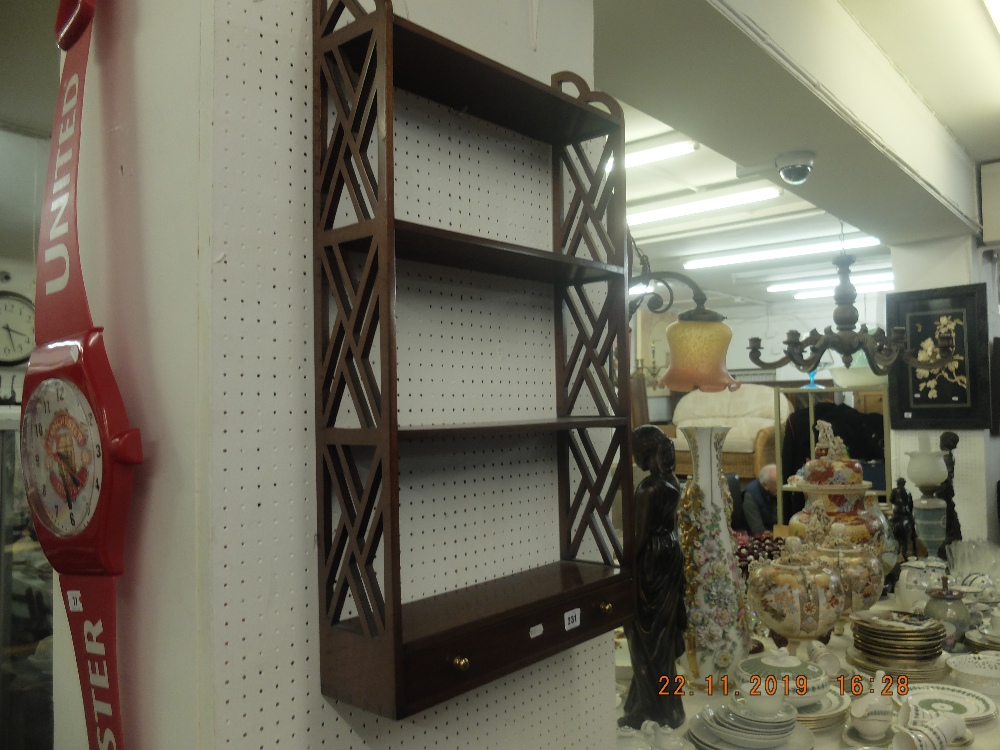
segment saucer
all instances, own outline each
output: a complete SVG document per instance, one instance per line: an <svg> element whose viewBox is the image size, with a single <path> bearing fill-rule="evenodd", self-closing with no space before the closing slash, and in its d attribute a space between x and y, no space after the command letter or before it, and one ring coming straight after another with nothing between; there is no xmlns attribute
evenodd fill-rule
<svg viewBox="0 0 1000 750"><path fill-rule="evenodd" d="M735 696L729 700L728 706L733 713L746 720L767 725L782 724L796 719L798 713L795 707L786 702L776 714L764 715L753 712L743 696Z"/></svg>
<svg viewBox="0 0 1000 750"><path fill-rule="evenodd" d="M885 733L880 737L872 739L867 739L863 737L853 725L849 725L843 729L841 737L842 741L849 746L858 748L867 746L874 747L887 747L893 742L894 733L891 728L887 729Z"/></svg>

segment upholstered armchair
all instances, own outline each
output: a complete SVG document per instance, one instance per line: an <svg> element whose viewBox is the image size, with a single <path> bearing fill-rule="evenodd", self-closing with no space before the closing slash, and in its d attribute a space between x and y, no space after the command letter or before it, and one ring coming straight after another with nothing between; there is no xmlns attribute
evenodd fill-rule
<svg viewBox="0 0 1000 750"><path fill-rule="evenodd" d="M736 474L743 480L754 479L765 465L775 462L775 431L777 423L783 424L791 409L788 399L782 395L779 400L780 416L775 416L775 391L772 387L754 384L745 384L737 390L712 393L693 391L681 397L674 410L672 424L660 426L675 441L676 457L676 474L682 479L693 472L689 447L679 427L724 425L731 428L724 443L721 461L723 472Z"/></svg>

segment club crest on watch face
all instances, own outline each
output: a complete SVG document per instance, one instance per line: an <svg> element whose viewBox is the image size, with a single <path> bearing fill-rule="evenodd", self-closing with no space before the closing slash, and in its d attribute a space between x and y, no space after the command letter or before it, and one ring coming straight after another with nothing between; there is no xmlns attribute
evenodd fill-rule
<svg viewBox="0 0 1000 750"><path fill-rule="evenodd" d="M83 530L91 520L99 500L102 471L100 439L94 414L84 394L73 384L65 380L54 378L43 381L34 391L26 406L22 430L22 463L31 501L36 514L52 533L62 536L73 535Z"/></svg>

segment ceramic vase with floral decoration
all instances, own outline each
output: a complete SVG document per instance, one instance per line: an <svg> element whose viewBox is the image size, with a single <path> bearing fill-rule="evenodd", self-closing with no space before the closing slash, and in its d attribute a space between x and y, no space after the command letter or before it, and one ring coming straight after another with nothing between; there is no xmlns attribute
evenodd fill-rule
<svg viewBox="0 0 1000 750"><path fill-rule="evenodd" d="M678 525L685 554L686 601L688 625L685 634L688 682L703 686L710 675L717 680L748 654L750 642L749 624L742 577L738 564L730 523L733 502L720 463L721 449L729 427L681 427L691 449L693 476L686 482L678 511Z"/></svg>
<svg viewBox="0 0 1000 750"><path fill-rule="evenodd" d="M845 594L840 574L801 551L789 553L786 543L786 552L776 561L755 561L751 563L748 584L748 595L751 607L762 623L772 631L788 639L788 650L793 654L798 641L820 639L833 630L845 607Z"/></svg>

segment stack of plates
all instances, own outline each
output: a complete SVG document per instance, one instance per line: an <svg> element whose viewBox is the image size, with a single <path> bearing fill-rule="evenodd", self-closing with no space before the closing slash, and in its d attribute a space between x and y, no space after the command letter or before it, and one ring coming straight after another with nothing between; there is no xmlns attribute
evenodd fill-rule
<svg viewBox="0 0 1000 750"><path fill-rule="evenodd" d="M1000 651L1000 635L994 634L987 626L983 626L978 629L970 630L966 632L965 643L973 653L988 651Z"/></svg>
<svg viewBox="0 0 1000 750"><path fill-rule="evenodd" d="M925 709L954 714L961 717L967 725L974 725L990 721L996 718L998 714L997 704L991 698L976 691L957 686L938 684L912 686L905 696L896 695L894 699L897 704L901 704L902 698L906 697L911 703Z"/></svg>
<svg viewBox="0 0 1000 750"><path fill-rule="evenodd" d="M708 707L691 720L686 738L699 750L811 750L814 744L812 732L796 723L796 710L789 705L772 717L763 717L749 711L745 702L735 697L732 701Z"/></svg>
<svg viewBox="0 0 1000 750"><path fill-rule="evenodd" d="M802 725L814 731L845 724L851 703L850 694L841 694L839 687L831 687L822 697L820 702L798 708L797 721Z"/></svg>
<svg viewBox="0 0 1000 750"><path fill-rule="evenodd" d="M881 670L891 675L906 675L909 679L918 681L939 679L947 673L946 656L942 656L942 646L946 636L946 627L936 620L915 613L887 610L866 610L850 615L854 646L846 651L848 663L868 672Z"/></svg>

